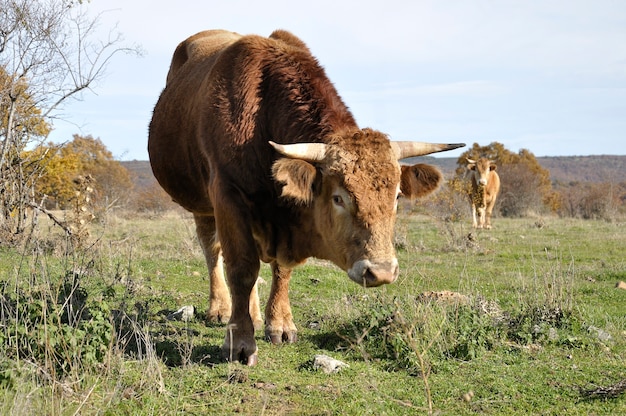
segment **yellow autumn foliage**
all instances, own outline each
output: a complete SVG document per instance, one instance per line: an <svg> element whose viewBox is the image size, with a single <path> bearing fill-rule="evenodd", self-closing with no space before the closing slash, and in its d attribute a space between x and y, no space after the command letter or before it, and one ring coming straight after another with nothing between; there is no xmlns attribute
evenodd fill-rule
<svg viewBox="0 0 626 416"><path fill-rule="evenodd" d="M73 141L60 145L51 143L37 147L34 151L48 154L45 163L44 174L37 182L36 191L40 198L46 195L47 207L64 209L68 207L74 198L77 190L74 181L77 177L89 175L94 178L94 187L93 198L96 205L100 205L104 208L125 203L133 186L128 170L115 160L112 154L101 141L90 136L73 135Z"/></svg>

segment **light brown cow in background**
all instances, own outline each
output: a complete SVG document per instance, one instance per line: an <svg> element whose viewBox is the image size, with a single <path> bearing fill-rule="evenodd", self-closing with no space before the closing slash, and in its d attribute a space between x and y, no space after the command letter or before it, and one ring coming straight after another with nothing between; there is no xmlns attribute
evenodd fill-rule
<svg viewBox="0 0 626 416"><path fill-rule="evenodd" d="M470 172L471 178L470 200L472 208L473 228L491 228L491 215L496 202L496 199L500 189L500 180L499 176L496 172L496 167L495 163L481 156L477 161L467 158L468 163L467 167Z"/></svg>

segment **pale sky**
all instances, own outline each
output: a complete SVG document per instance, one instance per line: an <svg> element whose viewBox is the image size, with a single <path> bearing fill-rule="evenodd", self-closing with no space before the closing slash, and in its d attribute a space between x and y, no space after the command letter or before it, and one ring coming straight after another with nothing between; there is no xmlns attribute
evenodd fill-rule
<svg viewBox="0 0 626 416"><path fill-rule="evenodd" d="M65 121L56 120L49 140L60 143L71 139L74 133L100 138L119 160L147 160L147 133L152 110L163 87L173 51L178 43L193 34L206 29L225 29L245 34L269 35L274 29L287 29L302 39L317 57L361 127L371 127L389 134L392 140L480 143L481 147L497 140L513 153L525 148L537 156L626 155L626 0L412 0L360 1L234 0L223 1L93 0L86 5L93 15L103 10L102 27L117 24L127 44L140 44L146 54L142 57L116 55L108 69L108 76L78 102L72 102L63 109ZM464 149L439 154L456 158Z"/></svg>

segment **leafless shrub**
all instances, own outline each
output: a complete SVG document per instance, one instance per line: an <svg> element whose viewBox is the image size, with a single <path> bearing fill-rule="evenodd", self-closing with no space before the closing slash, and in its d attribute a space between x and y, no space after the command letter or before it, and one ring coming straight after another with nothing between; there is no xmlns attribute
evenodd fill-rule
<svg viewBox="0 0 626 416"><path fill-rule="evenodd" d="M0 5L0 112L3 116L0 122L0 235L3 244L15 245L23 241L28 211L31 207L40 205L34 199L34 185L41 175L42 169L41 163L45 156L27 150L43 142L51 129L50 122L69 98L77 98L104 76L107 63L116 53L139 53L139 48L119 47L123 39L120 34L112 31L104 41L94 39L100 17L88 18L87 9L79 3L63 0L54 0L42 2L26 0L7 1L1 0Z"/></svg>
<svg viewBox="0 0 626 416"><path fill-rule="evenodd" d="M542 212L543 208L543 204L542 195L539 191L540 187L540 179L538 175L530 171L525 165L519 164L506 164L499 167L498 172L500 176L502 185L500 196L496 205L496 211L501 213L504 217L522 217L532 213Z"/></svg>
<svg viewBox="0 0 626 416"><path fill-rule="evenodd" d="M586 183L574 182L565 186L561 186L559 192L562 201L561 206L558 212L561 216L567 216L575 218L592 219L599 219L611 221L619 216L619 208L620 204L618 186L614 183L609 182L601 183Z"/></svg>
<svg viewBox="0 0 626 416"><path fill-rule="evenodd" d="M171 197L155 182L152 184L137 192L131 202L131 208L140 213L147 213L153 215L161 215L177 206L171 199Z"/></svg>

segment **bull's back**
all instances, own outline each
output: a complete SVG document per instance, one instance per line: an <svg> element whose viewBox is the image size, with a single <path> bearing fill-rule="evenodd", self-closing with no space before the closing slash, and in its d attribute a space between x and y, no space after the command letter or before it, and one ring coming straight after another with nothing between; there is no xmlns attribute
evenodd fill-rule
<svg viewBox="0 0 626 416"><path fill-rule="evenodd" d="M206 157L206 149L201 149L197 126L202 123L203 109L208 103L205 89L210 82L213 67L224 50L242 37L237 33L220 30L212 30L198 33L181 42L175 50L167 77L166 85L155 107L149 130L148 150L153 173L160 184L176 202L190 211L208 213L213 210L207 192L211 168Z"/></svg>

